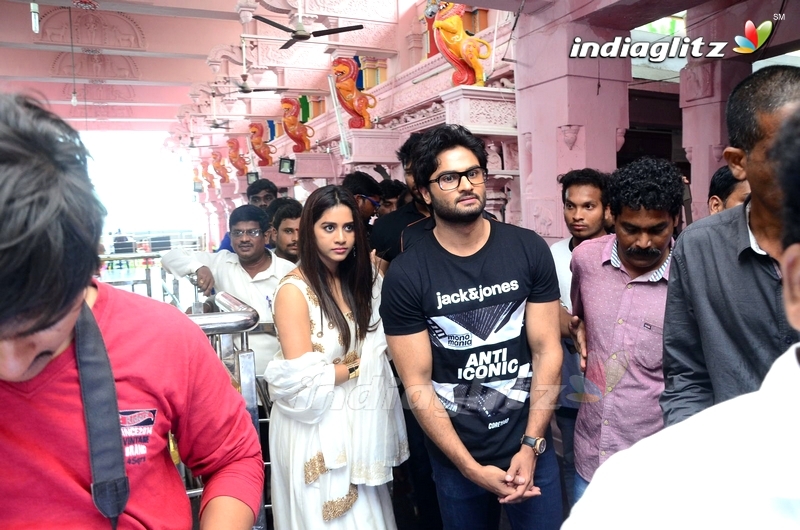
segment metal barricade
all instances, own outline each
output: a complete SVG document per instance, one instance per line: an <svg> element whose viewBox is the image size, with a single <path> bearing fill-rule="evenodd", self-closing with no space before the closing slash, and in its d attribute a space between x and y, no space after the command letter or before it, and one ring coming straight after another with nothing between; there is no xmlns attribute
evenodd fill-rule
<svg viewBox="0 0 800 530"><path fill-rule="evenodd" d="M151 276L151 268L154 264L154 260L162 258L159 252L135 253L103 254L99 256L101 261L111 266L116 263L120 264L124 263L128 264L132 261L136 262L143 261L145 268L145 279L138 278L114 279L104 282L110 285L117 286L124 286L129 285L134 293L136 285L146 285L147 297L152 297ZM162 280L164 278L162 273Z"/></svg>
<svg viewBox="0 0 800 530"><path fill-rule="evenodd" d="M266 407L268 403L263 396L267 395L256 376L254 352L249 348L248 333L259 327L257 311L228 293L220 292L213 296L213 302L221 312L192 314L188 317L199 326L209 338L221 360L228 369L237 383L245 401L247 409L259 437L258 396L262 395L262 402ZM265 504L262 496L262 507L253 529L266 530L266 510L271 508L271 504ZM199 496L202 491L201 487L186 491L191 496ZM239 339L238 349L234 339L237 334ZM265 466L270 464L266 461Z"/></svg>

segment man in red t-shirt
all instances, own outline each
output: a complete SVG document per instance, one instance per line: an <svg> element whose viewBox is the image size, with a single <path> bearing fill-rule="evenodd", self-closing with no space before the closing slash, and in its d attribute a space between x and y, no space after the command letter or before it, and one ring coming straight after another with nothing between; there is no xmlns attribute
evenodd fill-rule
<svg viewBox="0 0 800 530"><path fill-rule="evenodd" d="M172 306L94 282L91 278L99 266L97 251L105 209L95 195L86 167L87 153L76 131L36 102L19 96L0 95L0 288L5 301L0 307L0 472L0 511L3 528L102 528L109 524L92 502L92 473L83 405L90 390L81 386L76 360L75 327L84 306L81 323L95 321L105 345L116 391L125 475L130 485L130 496L118 522L120 529L189 528L192 523L189 502L168 450L168 432L174 433L182 460L205 481L200 517L203 528L251 528L259 509L263 472L259 442L240 395L231 387L228 375L202 331ZM86 417L103 416L96 409L86 410Z"/></svg>

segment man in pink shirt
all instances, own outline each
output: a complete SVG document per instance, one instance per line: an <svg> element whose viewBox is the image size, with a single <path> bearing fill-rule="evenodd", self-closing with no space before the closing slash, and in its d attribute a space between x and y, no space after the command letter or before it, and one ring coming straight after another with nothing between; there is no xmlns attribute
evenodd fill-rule
<svg viewBox="0 0 800 530"><path fill-rule="evenodd" d="M664 159L642 158L618 170L613 174L609 192L611 209L616 233L584 242L574 250L571 262L573 315L581 318L585 324L586 337L585 384L575 428L575 500L579 499L598 467L613 454L660 430L663 422L658 400L664 386L662 370L662 333L673 234L682 204L683 185L680 170Z"/></svg>

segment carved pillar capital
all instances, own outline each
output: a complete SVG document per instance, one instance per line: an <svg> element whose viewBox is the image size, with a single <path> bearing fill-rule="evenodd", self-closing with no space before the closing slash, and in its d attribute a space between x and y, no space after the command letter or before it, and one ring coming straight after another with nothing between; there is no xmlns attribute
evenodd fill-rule
<svg viewBox="0 0 800 530"><path fill-rule="evenodd" d="M578 134L580 130L581 126L577 125L565 125L558 127L561 131L563 140L568 149L572 150L577 140Z"/></svg>
<svg viewBox="0 0 800 530"><path fill-rule="evenodd" d="M236 7L236 10L239 15L240 21L243 25L248 23L252 21L252 16L254 12L258 6L258 2L251 0L238 0Z"/></svg>

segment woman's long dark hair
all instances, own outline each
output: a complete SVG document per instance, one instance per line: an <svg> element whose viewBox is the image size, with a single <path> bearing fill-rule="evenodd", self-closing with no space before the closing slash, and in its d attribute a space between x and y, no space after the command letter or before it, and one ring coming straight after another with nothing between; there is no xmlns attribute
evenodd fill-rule
<svg viewBox="0 0 800 530"><path fill-rule="evenodd" d="M348 323L332 295L332 284L333 276L320 257L314 229L315 224L328 209L341 205L348 207L352 213L355 238L355 247L339 265L336 272L340 281L343 299L351 310L354 318L357 340L363 340L369 328L372 311L372 288L375 280L369 255L370 250L364 226L354 196L346 189L340 186L328 185L314 191L308 198L303 209L300 221L298 251L300 262L299 266L308 284L318 299L324 314L334 324L341 335L342 343L349 348L354 347Z"/></svg>

